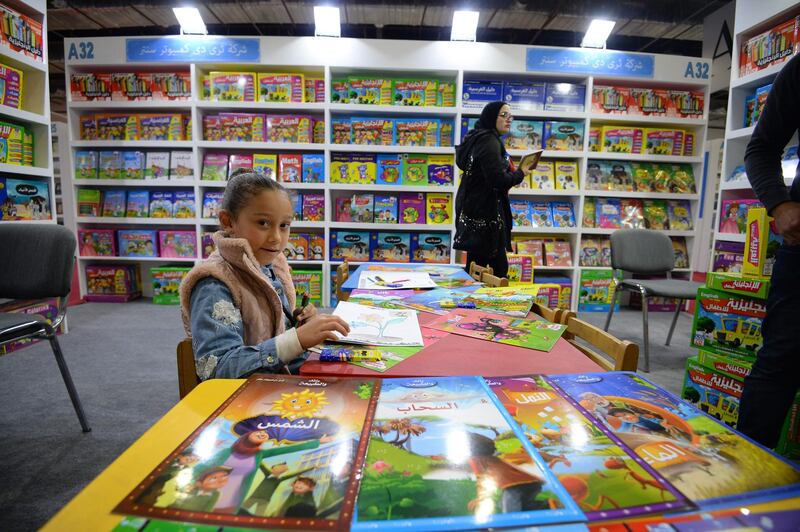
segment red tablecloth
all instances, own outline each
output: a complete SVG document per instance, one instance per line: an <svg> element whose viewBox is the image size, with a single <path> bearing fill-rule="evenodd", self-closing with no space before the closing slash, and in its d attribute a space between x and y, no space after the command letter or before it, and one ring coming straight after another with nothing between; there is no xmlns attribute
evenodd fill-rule
<svg viewBox="0 0 800 532"><path fill-rule="evenodd" d="M321 377L328 376L409 377L424 376L458 376L469 375L492 376L509 376L531 374L550 374L596 372L604 370L562 338L556 344L550 353L476 339L454 334L449 334L435 343L383 373L370 370L352 364L319 362L318 355L313 355L300 369L300 375ZM421 326L430 322L439 316L421 311L418 315Z"/></svg>

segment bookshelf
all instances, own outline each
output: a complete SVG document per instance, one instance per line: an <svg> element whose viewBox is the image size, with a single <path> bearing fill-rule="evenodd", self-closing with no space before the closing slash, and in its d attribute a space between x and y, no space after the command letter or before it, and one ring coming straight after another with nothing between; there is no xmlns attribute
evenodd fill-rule
<svg viewBox="0 0 800 532"><path fill-rule="evenodd" d="M336 154L403 154L454 155L454 147L371 146L333 143L331 120L348 116L404 118L411 117L435 118L453 123L453 145L460 143L462 120L477 117L482 107L463 104L462 94L465 80L485 79L577 83L586 86L582 111L512 110L516 119L575 122L584 126L583 144L569 151L545 150L544 160L575 162L580 180L575 190L536 190L516 188L510 191L511 199L571 202L575 214L576 228L513 228L513 235L556 236L568 240L572 247L572 267L543 266L534 271L568 277L573 285L573 308L576 304L581 269L578 260L582 236L607 235L613 230L580 227L585 198L613 198L687 200L696 214L700 194L587 190L585 180L588 160L617 161L691 165L698 187L703 165L703 144L708 114L707 105L701 117L690 118L614 115L592 112L592 84L702 91L707 102L710 79L698 79L687 75L687 66L699 62L697 58L641 54L624 54L652 62L648 76L558 72L537 69L528 64L528 54L532 52L557 52L561 49L480 43L392 41L382 40L270 37L259 37L260 60L251 63L214 61L204 62L172 57L169 62L126 56L126 42L137 38L66 39L65 47L91 42L96 54L90 59L66 58L67 85L72 73L189 71L193 95L188 101L80 102L68 100L70 150L101 149L187 150L194 155L194 178L183 180L114 180L74 179L70 180L75 192L82 188L118 189L185 190L194 192L197 216L185 219L77 218L77 228L113 228L194 229L197 234L197 250L201 250L200 233L214 229L215 220L200 217L204 191L221 191L225 182L201 180L203 156L208 152L243 153L313 153L325 156L325 181L321 183L285 183L291 190L325 195L325 222L293 222L293 232L323 235L326 245L325 260L289 261L295 268L321 270L323 299L327 305L331 296L330 280L338 261L330 259L331 232L340 230L448 233L452 237L454 224L392 224L337 222L334 213L336 197L365 193L446 192L455 196L458 180L450 186L331 183L331 157ZM325 101L316 103L223 102L203 100L201 90L202 76L214 71L297 72L325 79ZM325 119L325 142L313 144L215 141L203 139L203 116L223 112L242 112L302 114ZM331 94L332 80L362 74L401 78L431 78L455 83L456 90L454 107L371 105L332 102ZM192 117L192 141L93 141L80 139L78 123L82 114L105 112L184 112ZM685 128L695 134L694 156L671 156L589 152L588 130L595 125L616 125L625 126ZM148 287L146 271L150 265L177 263L174 259L154 257L142 261L143 286ZM697 230L667 232L685 237L690 251ZM95 257L81 257L82 291L85 266L99 260ZM512 156L524 155L528 150L510 150ZM456 262L456 253L451 253L451 263Z"/></svg>
<svg viewBox="0 0 800 532"><path fill-rule="evenodd" d="M767 3L746 0L737 2L735 18L731 75L720 183L718 191L713 231L712 257L718 242L732 242L745 244L745 234L720 232L723 218L726 214L722 207L732 200L745 200L754 199L755 195L749 182L743 172L734 179L734 170L744 164L744 153L756 126L746 126L744 121L746 104L746 100L754 94L757 89L773 82L788 60L778 63L748 74L740 75L740 56L743 44L749 39L771 28L800 14L800 8L797 3L787 0L777 0ZM794 177L794 173L784 176L785 185L790 186ZM798 144L797 133L788 144ZM713 271L713 265L706 264L708 271Z"/></svg>
<svg viewBox="0 0 800 532"><path fill-rule="evenodd" d="M38 1L4 0L1 4L14 13L16 27L22 27L27 39L20 45L4 35L0 42L0 63L21 72L22 77L19 81L19 109L6 104L0 105L0 121L22 127L32 136L32 165L0 163L0 181L3 185L3 201L6 205L0 204L0 223L58 223L56 189L53 171L48 62L46 3ZM14 81L4 80L4 99L9 99L9 94L13 94ZM13 141L9 139L7 152L11 154ZM41 24L41 35L32 29ZM22 150L22 138L19 143Z"/></svg>

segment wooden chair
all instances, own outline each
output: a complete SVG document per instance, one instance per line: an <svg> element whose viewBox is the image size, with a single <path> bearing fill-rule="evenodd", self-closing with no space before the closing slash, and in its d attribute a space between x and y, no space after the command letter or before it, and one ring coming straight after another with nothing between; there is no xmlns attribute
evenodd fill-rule
<svg viewBox="0 0 800 532"><path fill-rule="evenodd" d="M534 302L530 311L536 314L553 323L561 323L561 317L563 310L561 309L552 309L546 306Z"/></svg>
<svg viewBox="0 0 800 532"><path fill-rule="evenodd" d="M489 266L484 267L479 265L472 261L469 267L469 274L473 279L477 281L481 281L481 275L484 273L493 274L493 268Z"/></svg>
<svg viewBox="0 0 800 532"><path fill-rule="evenodd" d="M197 375L191 338L184 338L177 346L176 355L177 353L177 363L179 390L179 397L182 399L198 385L201 381Z"/></svg>
<svg viewBox="0 0 800 532"><path fill-rule="evenodd" d="M564 311L561 316L561 323L568 327L563 336L569 343L582 352L591 360L608 371L637 371L639 346L629 341L620 340L608 333L597 327L577 318L575 313L571 311Z"/></svg>
<svg viewBox="0 0 800 532"><path fill-rule="evenodd" d="M481 275L479 280L487 286L492 287L506 287L510 284L506 277L498 277L484 271Z"/></svg>
<svg viewBox="0 0 800 532"><path fill-rule="evenodd" d="M342 285L348 280L350 273L349 264L346 260L338 266L336 270L335 287L335 294L338 301L347 301L349 297L349 293L342 290Z"/></svg>

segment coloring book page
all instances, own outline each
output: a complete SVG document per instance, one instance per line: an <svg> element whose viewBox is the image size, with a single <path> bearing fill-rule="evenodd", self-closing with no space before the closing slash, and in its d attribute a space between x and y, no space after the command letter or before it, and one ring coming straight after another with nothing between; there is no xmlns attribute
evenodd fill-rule
<svg viewBox="0 0 800 532"><path fill-rule="evenodd" d="M416 312L412 310L388 309L369 307L347 302L339 302L333 314L342 318L350 327L350 333L343 337L338 333L340 342L366 345L387 346L424 346L423 340Z"/></svg>

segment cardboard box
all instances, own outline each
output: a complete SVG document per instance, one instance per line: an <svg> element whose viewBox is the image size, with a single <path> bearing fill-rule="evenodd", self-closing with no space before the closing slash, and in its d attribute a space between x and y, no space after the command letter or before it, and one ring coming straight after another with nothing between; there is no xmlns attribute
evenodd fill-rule
<svg viewBox="0 0 800 532"><path fill-rule="evenodd" d="M691 342L693 346L702 348L713 353L752 360L762 344L761 328L766 312L765 302L714 290L703 287L698 290L691 336Z"/></svg>
<svg viewBox="0 0 800 532"><path fill-rule="evenodd" d="M696 358L699 363L717 372L742 381L751 373L753 361L736 359L731 357L719 355L700 349Z"/></svg>
<svg viewBox="0 0 800 532"><path fill-rule="evenodd" d="M739 403L743 389L743 382L738 379L725 375L699 363L696 356L687 359L685 376L681 395L683 399L692 403L701 410L735 428L738 419L739 409Z"/></svg>
<svg viewBox="0 0 800 532"><path fill-rule="evenodd" d="M612 300L614 295L614 273L612 269L606 270L582 270L580 279L578 311L586 312L608 312ZM619 309L619 305L615 305L615 311Z"/></svg>
<svg viewBox="0 0 800 532"><path fill-rule="evenodd" d="M191 269L188 267L159 267L151 269L151 273L153 290L153 303L163 305L176 305L180 304L179 288L182 280Z"/></svg>
<svg viewBox="0 0 800 532"><path fill-rule="evenodd" d="M711 289L717 290L758 299L766 299L769 291L770 283L770 278L745 277L740 274L721 272L709 272L706 279L706 286Z"/></svg>

